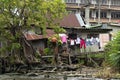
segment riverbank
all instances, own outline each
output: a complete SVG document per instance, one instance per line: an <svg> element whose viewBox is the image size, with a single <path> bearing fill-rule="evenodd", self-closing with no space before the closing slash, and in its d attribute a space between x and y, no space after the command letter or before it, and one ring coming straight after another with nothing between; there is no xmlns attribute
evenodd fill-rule
<svg viewBox="0 0 120 80"><path fill-rule="evenodd" d="M51 71L37 72L33 72L33 71L28 73L22 74L24 73L7 73L0 75L0 80L120 80L120 78L114 77L108 77L108 75L105 79L105 77L100 78L100 75L99 74L102 69L103 68L96 68L88 67L84 67L80 72L79 68L77 71L60 71L62 72L58 71ZM106 69L103 73L104 75L104 76L107 74L104 74L106 71Z"/></svg>

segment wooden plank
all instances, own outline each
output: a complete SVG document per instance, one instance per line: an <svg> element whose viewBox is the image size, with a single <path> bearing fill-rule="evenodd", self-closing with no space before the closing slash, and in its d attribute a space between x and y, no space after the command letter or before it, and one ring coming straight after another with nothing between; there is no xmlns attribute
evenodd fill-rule
<svg viewBox="0 0 120 80"><path fill-rule="evenodd" d="M49 56L42 56L42 58L53 58L55 56L51 55L47 55Z"/></svg>

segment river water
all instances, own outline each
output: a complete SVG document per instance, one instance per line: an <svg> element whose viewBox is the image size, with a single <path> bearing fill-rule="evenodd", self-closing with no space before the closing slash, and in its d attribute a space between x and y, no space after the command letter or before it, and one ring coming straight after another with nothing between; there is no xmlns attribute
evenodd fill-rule
<svg viewBox="0 0 120 80"><path fill-rule="evenodd" d="M51 74L48 75L44 74L46 75L39 74L41 75L37 74L33 75L26 74L22 75L24 74L19 74L9 73L11 74L6 74L0 75L0 80L120 80L120 79L103 79L90 77L86 77L76 76L72 77L74 76L61 75L57 75L55 74L53 75L54 74L50 75Z"/></svg>

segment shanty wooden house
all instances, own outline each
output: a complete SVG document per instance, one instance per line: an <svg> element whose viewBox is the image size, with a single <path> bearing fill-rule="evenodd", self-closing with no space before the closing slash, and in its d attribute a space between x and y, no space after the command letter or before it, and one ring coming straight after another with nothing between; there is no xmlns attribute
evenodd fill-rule
<svg viewBox="0 0 120 80"><path fill-rule="evenodd" d="M42 52L47 46L47 42L49 37L50 37L54 34L56 33L51 29L47 29L46 32L46 34L45 35L39 34L28 32L25 34L24 35L26 39L32 46L35 50L38 49L40 49Z"/></svg>
<svg viewBox="0 0 120 80"><path fill-rule="evenodd" d="M69 15L65 16L64 17L60 22L60 27L64 28L67 32L66 34L68 35L68 38L74 38L74 39L78 37L80 37L84 39L86 39L92 37L98 37L100 41L100 45L103 50L104 45L108 42L110 41L110 37L109 32L113 29L109 29L103 26L104 25L99 25L91 26L88 28L86 28L86 24L82 17L81 18L80 14L67 14ZM30 41L33 46L35 49L38 48L39 48L43 50L47 47L47 38L48 38L54 34L56 33L51 29L47 29L47 31L45 32L47 32L46 36L42 35L33 34L29 33L25 34L25 38L29 41Z"/></svg>
<svg viewBox="0 0 120 80"><path fill-rule="evenodd" d="M105 44L109 42L111 40L111 36L110 36L109 32L113 30L105 27L103 26L105 25L99 24L101 25L97 25L86 27L86 24L82 17L81 18L80 14L70 14L66 16L65 17L61 22L60 24L61 26L62 27L67 30L67 34L70 35L71 34L75 34L73 35L77 37L78 36L83 38L84 39L90 38L91 37L95 37L99 38L100 42L100 45L102 49L104 48Z"/></svg>

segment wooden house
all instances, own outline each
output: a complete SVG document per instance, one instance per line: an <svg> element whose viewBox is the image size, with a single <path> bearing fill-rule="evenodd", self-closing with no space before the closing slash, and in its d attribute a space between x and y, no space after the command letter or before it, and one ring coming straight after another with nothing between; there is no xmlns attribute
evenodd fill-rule
<svg viewBox="0 0 120 80"><path fill-rule="evenodd" d="M108 42L109 42L110 38L109 32L113 29L109 29L105 27L104 27L101 25L97 25L86 27L86 23L85 22L80 15L81 14L67 14L69 15L65 16L64 17L60 22L60 27L64 28L67 32L66 34L68 35L68 38L72 38L76 39L78 37L82 37L80 38L86 39L92 37L96 38L97 37L98 37L100 41L100 45L102 48L100 49L103 49L104 45ZM34 48L35 49L39 48L43 50L47 47L47 39L54 34L56 33L51 29L47 29L46 32L47 32L46 36L42 35L32 34L29 33L25 34L25 38L29 41L30 41Z"/></svg>
<svg viewBox="0 0 120 80"><path fill-rule="evenodd" d="M49 37L50 37L54 34L56 33L51 29L47 29L46 32L46 34L45 35L39 34L28 32L24 34L24 35L26 39L32 46L35 50L40 49L42 52L47 46L47 42Z"/></svg>
<svg viewBox="0 0 120 80"><path fill-rule="evenodd" d="M87 26L85 22L82 17L81 17L79 13L77 14L70 14L64 17L60 24L60 26L67 30L67 34L71 36L68 37L73 36L77 37L77 36L82 38L85 39L92 37L97 38L95 37L99 38L100 42L101 49L103 49L105 45L105 44L109 42L111 38L110 33L111 30L112 32L112 29L104 27L104 25L100 24L99 25Z"/></svg>

